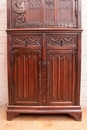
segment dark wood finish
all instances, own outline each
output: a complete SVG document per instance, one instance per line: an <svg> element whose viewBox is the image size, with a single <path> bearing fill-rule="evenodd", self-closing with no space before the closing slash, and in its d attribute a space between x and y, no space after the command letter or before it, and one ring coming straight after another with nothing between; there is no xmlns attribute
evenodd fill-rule
<svg viewBox="0 0 87 130"><path fill-rule="evenodd" d="M72 116L77 120L81 120L82 113L80 105L80 83L81 61L81 35L82 29L81 31L80 12L79 6L80 8L80 0L39 0L21 0L23 1L17 0L8 0L7 5L8 18L7 21L8 22L7 26L7 36L8 44L7 42L8 50L8 85L9 99L9 103L7 111L7 120L12 120L13 116L14 117L20 113L39 114L68 114Z"/></svg>

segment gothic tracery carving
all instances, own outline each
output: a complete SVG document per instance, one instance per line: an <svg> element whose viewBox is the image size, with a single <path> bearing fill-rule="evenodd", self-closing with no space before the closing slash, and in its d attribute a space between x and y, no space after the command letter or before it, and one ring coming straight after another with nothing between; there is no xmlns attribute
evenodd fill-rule
<svg viewBox="0 0 87 130"><path fill-rule="evenodd" d="M45 8L48 9L54 9L54 0L45 0Z"/></svg>
<svg viewBox="0 0 87 130"><path fill-rule="evenodd" d="M40 9L41 7L41 0L28 0L28 8L31 9Z"/></svg>
<svg viewBox="0 0 87 130"><path fill-rule="evenodd" d="M70 10L71 8L71 4L72 4L71 0L59 0L59 10Z"/></svg>

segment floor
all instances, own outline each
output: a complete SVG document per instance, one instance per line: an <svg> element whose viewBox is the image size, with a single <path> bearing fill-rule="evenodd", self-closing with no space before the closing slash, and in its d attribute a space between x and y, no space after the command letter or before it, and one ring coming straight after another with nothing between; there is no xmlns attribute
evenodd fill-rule
<svg viewBox="0 0 87 130"><path fill-rule="evenodd" d="M75 121L71 116L67 115L19 115L16 117L11 121L7 121L6 118L6 106L2 106L4 107L0 107L0 130L87 130L87 108L82 108L83 113L82 120L83 121Z"/></svg>

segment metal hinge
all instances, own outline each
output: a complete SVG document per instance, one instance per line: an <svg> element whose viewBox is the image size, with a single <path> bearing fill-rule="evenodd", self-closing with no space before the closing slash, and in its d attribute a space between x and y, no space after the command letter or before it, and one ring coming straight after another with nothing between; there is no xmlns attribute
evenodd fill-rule
<svg viewBox="0 0 87 130"><path fill-rule="evenodd" d="M75 17L77 18L78 17L77 6L77 0L75 0Z"/></svg>

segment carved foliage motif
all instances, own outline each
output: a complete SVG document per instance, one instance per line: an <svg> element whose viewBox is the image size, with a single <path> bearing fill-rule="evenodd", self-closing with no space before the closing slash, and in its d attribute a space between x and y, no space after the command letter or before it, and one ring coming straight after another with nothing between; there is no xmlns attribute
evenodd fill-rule
<svg viewBox="0 0 87 130"><path fill-rule="evenodd" d="M14 3L14 11L17 13L24 13L25 11L25 0L14 0L13 5Z"/></svg>
<svg viewBox="0 0 87 130"><path fill-rule="evenodd" d="M25 14L16 14L16 22L20 24L27 22L26 21Z"/></svg>
<svg viewBox="0 0 87 130"><path fill-rule="evenodd" d="M70 45L76 45L76 38L74 37L75 38L69 37L48 37L47 42L48 45L57 45L61 46Z"/></svg>
<svg viewBox="0 0 87 130"><path fill-rule="evenodd" d="M26 45L24 46L33 45L41 45L41 37L22 37L24 38L20 37L14 37L13 40L14 45Z"/></svg>
<svg viewBox="0 0 87 130"><path fill-rule="evenodd" d="M26 22L25 11L25 0L14 0L13 3L14 7L14 11L16 14L16 23L17 23L21 24Z"/></svg>
<svg viewBox="0 0 87 130"><path fill-rule="evenodd" d="M28 0L28 9L40 9L41 7L41 0Z"/></svg>

